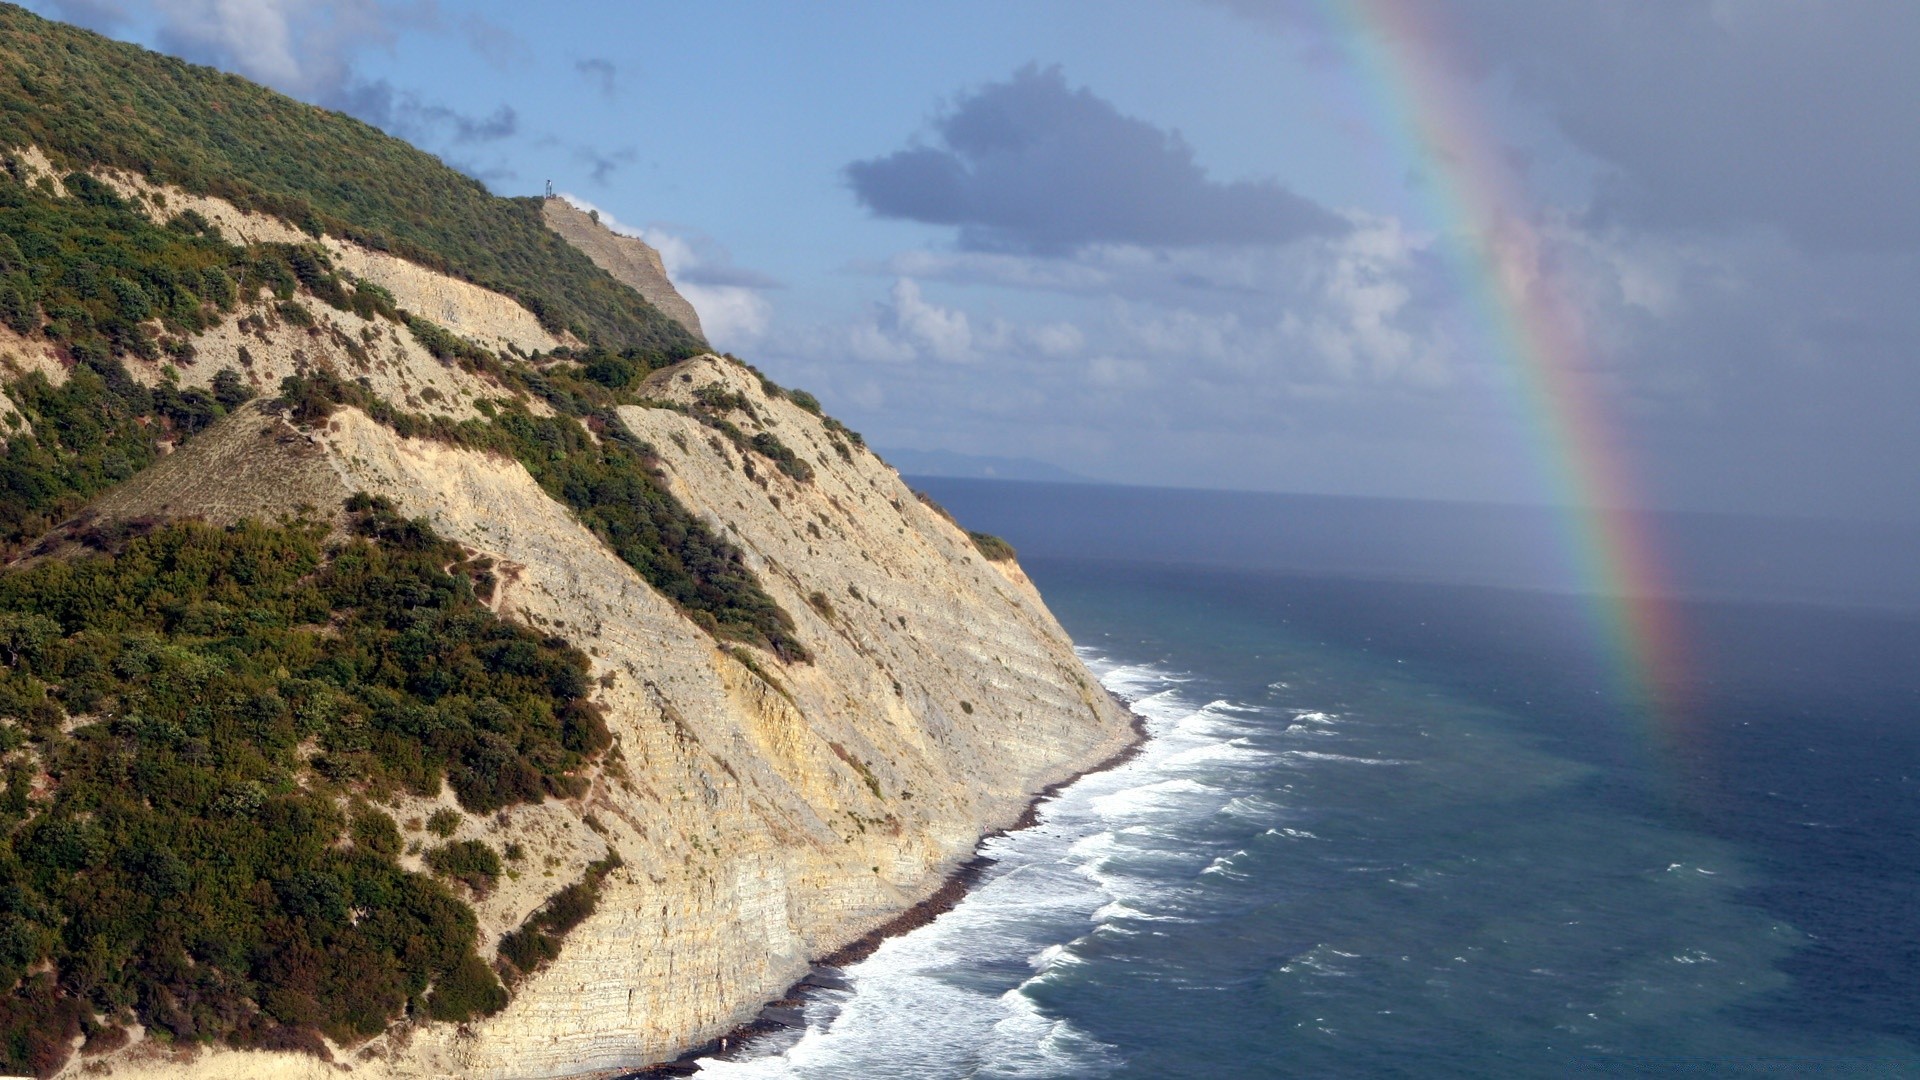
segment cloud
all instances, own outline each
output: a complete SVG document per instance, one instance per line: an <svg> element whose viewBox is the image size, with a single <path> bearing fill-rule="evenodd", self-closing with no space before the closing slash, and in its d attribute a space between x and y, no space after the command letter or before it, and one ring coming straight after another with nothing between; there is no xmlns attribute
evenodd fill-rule
<svg viewBox="0 0 1920 1080"><path fill-rule="evenodd" d="M1433 39L1451 42L1451 77L1468 83L1496 79L1514 98L1540 109L1562 136L1604 165L1594 221L1673 230L1758 226L1781 229L1805 250L1911 250L1920 246L1920 201L1912 198L1910 178L1920 174L1920 125L1913 122L1913 102L1920 99L1920 65L1913 64L1913 43L1920 40L1920 5L1904 0L1859 0L1839 4L1784 0L1673 0L1663 3L1596 4L1585 0L1457 0L1444 4L1412 2L1410 24L1429 28L1407 45L1426 50ZM1331 28L1306 0L1218 0L1223 5L1305 44L1327 39Z"/></svg>
<svg viewBox="0 0 1920 1080"><path fill-rule="evenodd" d="M160 18L156 37L161 50L231 70L293 95L325 104L344 99L354 83L351 54L366 47L391 48L401 24L421 22L432 10L424 4L389 5L373 0L343 0L323 3L318 0L151 0L151 10Z"/></svg>
<svg viewBox="0 0 1920 1080"><path fill-rule="evenodd" d="M1070 90L1061 69L1030 67L967 94L933 124L936 145L912 147L846 166L845 174L859 201L877 216L959 227L964 249L1022 253L1061 253L1102 242L1164 246L1277 244L1340 231L1344 224L1333 214L1271 180L1220 182L1210 179L1180 135L1127 116L1086 89Z"/></svg>
<svg viewBox="0 0 1920 1080"><path fill-rule="evenodd" d="M611 60L596 57L577 61L574 66L576 71L603 97L610 100L617 96L618 86L618 68Z"/></svg>
<svg viewBox="0 0 1920 1080"><path fill-rule="evenodd" d="M886 329L898 339L908 342L942 360L963 362L973 354L973 334L970 321L965 313L925 301L917 282L902 278L894 284L889 303L883 306Z"/></svg>
<svg viewBox="0 0 1920 1080"><path fill-rule="evenodd" d="M582 210L597 213L600 224L617 234L639 238L656 249L673 285L696 310L709 343L722 350L741 350L760 341L771 325L774 308L763 292L780 287L778 282L766 275L733 264L730 253L721 244L698 232L659 225L637 227L626 224L602 208L570 192L560 196Z"/></svg>
<svg viewBox="0 0 1920 1080"><path fill-rule="evenodd" d="M638 160L638 150L633 147L625 147L609 152L604 152L592 147L575 148L573 157L587 165L590 177L596 184L605 185L619 169Z"/></svg>
<svg viewBox="0 0 1920 1080"><path fill-rule="evenodd" d="M402 90L383 79L352 84L342 89L331 105L389 133L416 143L450 141L456 144L467 145L497 141L517 134L519 130L518 114L510 106L502 105L491 114L480 116L463 113L441 104L425 101L412 91Z"/></svg>

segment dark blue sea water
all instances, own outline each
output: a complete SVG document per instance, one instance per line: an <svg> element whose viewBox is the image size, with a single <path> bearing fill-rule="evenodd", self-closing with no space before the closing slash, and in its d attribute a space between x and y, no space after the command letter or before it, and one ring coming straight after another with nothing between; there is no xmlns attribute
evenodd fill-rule
<svg viewBox="0 0 1920 1080"><path fill-rule="evenodd" d="M1164 537L1206 528L1188 512L1143 526L1138 538L1086 532L1093 522L1121 522L1138 494L1015 484L927 483L965 522L1006 534L1096 673L1148 718L1153 738L1134 762L1078 782L1045 807L1041 825L988 843L996 863L958 908L849 969L852 990L815 996L805 1031L761 1042L745 1057L706 1065L718 1077L1422 1077L1612 1075L1920 1075L1920 609L1900 568L1918 549L1884 553L1878 533L1803 522L1664 521L1673 548L1705 561L1674 605L1690 649L1682 717L1659 725L1621 699L1594 643L1590 597L1552 590L1552 528L1530 512L1315 500L1250 502L1289 524L1288 535L1191 548L1213 565L1165 562ZM1826 566L1810 546L1855 553L1853 569ZM1357 515L1381 534L1333 542Z"/></svg>

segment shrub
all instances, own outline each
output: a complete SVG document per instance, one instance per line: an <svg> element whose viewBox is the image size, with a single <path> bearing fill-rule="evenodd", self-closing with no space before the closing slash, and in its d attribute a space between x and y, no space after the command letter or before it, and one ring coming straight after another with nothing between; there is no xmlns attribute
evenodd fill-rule
<svg viewBox="0 0 1920 1080"><path fill-rule="evenodd" d="M465 840L444 844L428 850L424 857L425 864L436 873L460 882L477 894L489 892L497 882L502 866L499 857L489 845L477 840Z"/></svg>
<svg viewBox="0 0 1920 1080"><path fill-rule="evenodd" d="M623 864L616 852L590 865L583 879L568 886L551 897L518 928L502 936L498 950L499 955L506 963L509 980L516 980L537 971L558 957L566 934L588 918L597 907L600 886L607 874Z"/></svg>
<svg viewBox="0 0 1920 1080"><path fill-rule="evenodd" d="M1015 549L1002 538L988 533L968 530L968 536L980 553L990 561L1015 561L1017 553Z"/></svg>
<svg viewBox="0 0 1920 1080"><path fill-rule="evenodd" d="M78 1017L132 1017L160 1040L321 1049L320 1034L350 1044L383 1030L412 1004L434 1015L461 1019L496 1009L504 994L477 955L474 912L433 878L400 868L400 831L368 798L403 788L430 795L479 754L534 773L540 786L573 784L602 741L588 729L567 737L566 716L581 724L585 658L558 641L501 621L475 598L468 554L375 498L349 499L346 536L317 521L213 527L195 522L97 531L98 554L17 565L0 575L0 712L57 782L39 798L26 797L39 766L15 756L0 790L0 1071L48 1073L67 1058ZM497 854L469 840L438 846L426 857L435 870L483 891L501 871ZM67 731L67 718L82 711L104 718ZM89 1029L89 1043L107 1045L113 1036Z"/></svg>
<svg viewBox="0 0 1920 1080"><path fill-rule="evenodd" d="M801 458L770 432L759 432L750 439L751 448L772 460L781 471L799 482L806 483L812 480L814 471L810 463Z"/></svg>
<svg viewBox="0 0 1920 1080"><path fill-rule="evenodd" d="M434 811L427 820L426 827L434 835L444 838L450 837L457 831L462 820L460 813L449 808L443 807Z"/></svg>
<svg viewBox="0 0 1920 1080"><path fill-rule="evenodd" d="M432 1020L461 1022L498 1012L508 1002L508 994L490 967L476 955L470 953L465 956L435 984L426 1001L425 1011Z"/></svg>

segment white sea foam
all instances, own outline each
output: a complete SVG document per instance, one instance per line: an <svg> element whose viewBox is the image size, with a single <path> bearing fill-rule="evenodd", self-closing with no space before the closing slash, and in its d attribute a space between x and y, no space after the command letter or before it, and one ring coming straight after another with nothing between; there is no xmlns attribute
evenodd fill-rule
<svg viewBox="0 0 1920 1080"><path fill-rule="evenodd" d="M1287 812L1279 802L1247 793L1238 778L1270 756L1254 737L1271 729L1268 710L1224 699L1197 704L1183 694L1191 677L1146 666L1113 664L1087 649L1081 654L1106 687L1125 698L1146 721L1150 742L1126 765L1081 779L1042 807L1040 826L994 839L984 849L995 861L978 884L955 908L924 927L884 943L870 958L846 969L851 991L808 1002L806 1030L785 1047L771 1043L744 1061L702 1061L704 1073L720 1077L900 1077L939 1076L1048 1077L1100 1075L1121 1064L1115 1050L1040 1007L1028 989L1082 977L1083 945L1099 934L1138 934L1146 924L1182 921L1180 899L1206 882L1241 875L1232 862L1247 855L1204 849L1183 838L1181 829L1219 814L1263 824ZM1023 982L994 984L992 974L1012 964L1033 971Z"/></svg>
<svg viewBox="0 0 1920 1080"><path fill-rule="evenodd" d="M1270 820L1274 817L1286 812L1286 808L1272 800L1259 795L1249 794L1233 798L1222 807L1221 812L1236 817L1257 822Z"/></svg>
<svg viewBox="0 0 1920 1080"><path fill-rule="evenodd" d="M1395 766L1412 764L1402 759L1373 758L1304 750L1289 750L1283 752L1282 757L1319 762L1335 762L1376 766Z"/></svg>
<svg viewBox="0 0 1920 1080"><path fill-rule="evenodd" d="M1251 876L1234 865L1234 861L1247 855L1247 851L1241 850L1231 854L1217 857L1202 871L1202 875L1213 875L1243 880Z"/></svg>

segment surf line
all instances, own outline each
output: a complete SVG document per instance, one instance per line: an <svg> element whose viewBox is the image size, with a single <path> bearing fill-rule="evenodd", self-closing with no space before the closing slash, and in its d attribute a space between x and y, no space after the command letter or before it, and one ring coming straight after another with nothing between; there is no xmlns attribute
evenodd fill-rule
<svg viewBox="0 0 1920 1080"><path fill-rule="evenodd" d="M1645 720L1650 735L1667 750L1684 736L1684 644L1654 533L1642 510L1641 491L1592 376L1594 357L1578 311L1554 272L1543 235L1485 115L1466 92L1439 6L1407 0L1320 0L1330 35L1348 54L1359 88L1393 148L1396 167L1414 166L1427 178L1423 201L1461 296L1487 337L1487 344L1513 373L1517 407L1549 500L1561 508L1560 531L1580 593L1591 597L1590 615L1619 699Z"/></svg>

